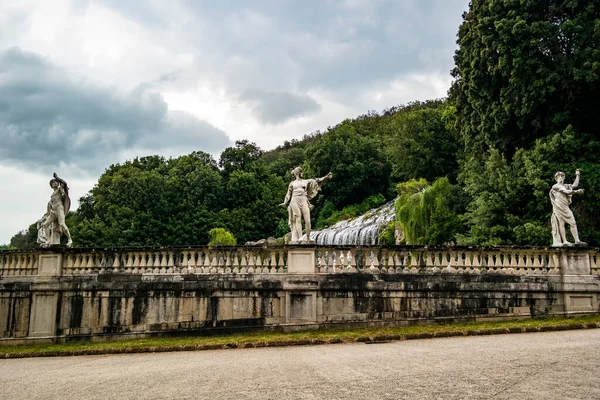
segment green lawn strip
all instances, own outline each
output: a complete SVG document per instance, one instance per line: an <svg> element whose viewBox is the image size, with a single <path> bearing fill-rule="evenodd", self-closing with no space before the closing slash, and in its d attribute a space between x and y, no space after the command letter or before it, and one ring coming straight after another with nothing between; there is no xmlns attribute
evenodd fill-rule
<svg viewBox="0 0 600 400"><path fill-rule="evenodd" d="M540 318L517 320L427 325L416 325L397 327L375 328L314 330L289 333L271 333L267 332L214 336L202 336L171 338L154 338L123 340L95 343L41 344L29 345L0 345L0 358L89 354L102 354L136 352L148 352L255 347L356 342L372 342L463 335L477 335L525 332L566 329L600 328L600 314L573 318Z"/></svg>

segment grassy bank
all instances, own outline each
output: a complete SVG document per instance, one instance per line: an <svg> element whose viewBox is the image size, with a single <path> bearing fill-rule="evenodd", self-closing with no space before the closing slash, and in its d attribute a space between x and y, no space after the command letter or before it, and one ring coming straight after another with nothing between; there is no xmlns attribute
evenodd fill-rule
<svg viewBox="0 0 600 400"><path fill-rule="evenodd" d="M31 357L129 353L148 352L208 350L217 349L263 347L362 342L368 343L399 340L421 339L439 337L517 333L577 329L600 328L600 315L571 318L540 318L521 320L409 326L402 327L322 330L290 333L270 333L264 332L221 336L139 339L94 343L47 344L23 345L8 345L0 346L0 358L12 358Z"/></svg>

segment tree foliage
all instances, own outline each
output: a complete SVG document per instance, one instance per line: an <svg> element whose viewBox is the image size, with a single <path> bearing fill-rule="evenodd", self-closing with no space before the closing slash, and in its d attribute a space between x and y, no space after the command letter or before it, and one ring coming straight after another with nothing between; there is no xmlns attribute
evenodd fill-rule
<svg viewBox="0 0 600 400"><path fill-rule="evenodd" d="M514 1L504 0L489 1L473 0L458 33L459 48L455 56L456 66L452 73L456 79L449 93L461 145L459 180L469 201L464 219L469 231L460 241L475 244L529 244L548 245L550 241L550 221L551 208L547 193L554 182L553 175L558 169L574 175L575 167L582 170L581 186L587 189L586 194L574 200L573 209L584 239L592 243L599 243L598 196L597 185L600 180L597 150L599 146L596 132L600 117L596 111L600 105L600 3L574 0L535 1L531 0Z"/></svg>
<svg viewBox="0 0 600 400"><path fill-rule="evenodd" d="M120 165L112 165L100 178L97 185L85 196L80 200L80 208L72 220L72 235L77 246L134 246L151 245L206 244L208 240L208 231L217 224L218 213L222 207L223 197L223 182L215 162L210 155L200 152L195 152L188 155L168 160L158 156L138 158Z"/></svg>
<svg viewBox="0 0 600 400"><path fill-rule="evenodd" d="M233 234L227 230L223 228L214 228L209 231L209 241L208 246L236 246L237 242Z"/></svg>
<svg viewBox="0 0 600 400"><path fill-rule="evenodd" d="M374 138L359 135L350 121L344 121L333 129L330 129L311 145L306 151L307 161L313 168L314 173L318 176L323 176L331 171L335 180L323 186L323 196L338 209L348 205L358 203L369 196L387 192L390 182L390 166L385 159L382 149Z"/></svg>
<svg viewBox="0 0 600 400"><path fill-rule="evenodd" d="M66 216L76 246L128 246L137 245L208 244L211 228L227 228L240 242L288 233L286 210L278 205L283 200L292 168L302 166L306 178L322 176L332 171L333 178L313 202L312 223L320 228L361 212L366 205L392 199L399 181L398 215L410 243L440 244L455 241L464 244L549 244L551 207L547 196L556 170L566 171L568 179L579 167L585 195L575 199L572 207L580 227L582 241L600 245L600 141L596 132L600 122L600 1L569 0L472 0L458 32L458 47L449 99L415 102L361 115L266 151L245 139L222 151L217 164L208 153L198 152L168 160L158 156L142 157L109 167L90 192L81 198L78 210ZM36 226L14 236L11 246L23 248L34 244ZM388 227L385 240L392 241Z"/></svg>
<svg viewBox="0 0 600 400"><path fill-rule="evenodd" d="M576 132L594 132L600 121L597 111L600 104L600 3L596 1L572 0L493 0L473 0L458 33L459 48L456 52L453 74L456 79L451 89L451 94L456 106L458 123L464 144L475 151L483 151L492 146L511 157L517 148L528 148L534 140L563 130L570 124Z"/></svg>
<svg viewBox="0 0 600 400"><path fill-rule="evenodd" d="M392 177L401 181L418 178L424 178L430 182L437 178L451 175L454 177L457 167L456 155L457 151L457 144L455 135L452 128L445 123L444 116L447 107L443 103L432 107L420 107L407 112L401 112L391 118L390 125L392 133L387 140L388 144L385 149L392 171Z"/></svg>
<svg viewBox="0 0 600 400"><path fill-rule="evenodd" d="M396 218L400 223L404 232L406 244L417 244L440 245L454 241L455 237L462 227L461 222L456 212L457 207L460 206L460 202L456 201L457 193L449 182L448 178L439 178L430 185L422 178L418 180L412 180L398 184L398 198L396 202Z"/></svg>

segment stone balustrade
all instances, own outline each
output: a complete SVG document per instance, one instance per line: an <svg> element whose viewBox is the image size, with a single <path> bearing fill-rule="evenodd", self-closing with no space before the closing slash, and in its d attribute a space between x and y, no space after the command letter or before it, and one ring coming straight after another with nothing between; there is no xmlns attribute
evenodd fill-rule
<svg viewBox="0 0 600 400"><path fill-rule="evenodd" d="M600 275L600 252L596 251L595 251L590 254L590 256L591 274L594 275Z"/></svg>
<svg viewBox="0 0 600 400"><path fill-rule="evenodd" d="M284 273L286 268L287 250L283 248L256 248L242 247L220 248L200 247L179 249L175 248L165 249L135 250L96 250L88 252L66 252L63 264L63 275L110 274L217 274L240 273Z"/></svg>
<svg viewBox="0 0 600 400"><path fill-rule="evenodd" d="M87 249L57 247L27 251L0 251L0 343L23 343L53 340L97 340L183 333L267 329L309 329L331 327L383 326L431 321L493 319L587 313L600 313L600 249L578 247L559 248L383 246L364 247L294 245L290 246L188 247Z"/></svg>
<svg viewBox="0 0 600 400"><path fill-rule="evenodd" d="M13 276L36 275L38 271L38 253L34 251L27 252L0 252L0 276Z"/></svg>
<svg viewBox="0 0 600 400"><path fill-rule="evenodd" d="M569 263L559 257L565 254L577 255L579 264L583 259L591 275L600 275L600 253L597 249L581 248L520 248L502 247L480 248L455 247L397 246L386 247L378 246L352 247L341 246L211 247L197 247L175 248L71 249L58 248L49 250L11 251L0 251L0 276L15 276L38 275L39 254L62 254L60 269L62 275L119 274L235 274L313 273L310 265L293 265L290 270L288 263L295 257L288 257L290 251L314 254L314 274L359 273L416 274L457 273L479 274L488 273L524 275L561 275L562 266ZM311 263L310 257L301 259L301 264Z"/></svg>
<svg viewBox="0 0 600 400"><path fill-rule="evenodd" d="M559 250L554 249L498 248L485 249L469 248L431 248L416 246L408 247L376 247L350 248L320 247L316 249L316 258L315 273L361 272L382 273L470 273L474 274L489 273L509 274L546 275L560 275ZM600 257L596 269L596 275L600 266ZM594 257L598 253L592 252L590 258Z"/></svg>

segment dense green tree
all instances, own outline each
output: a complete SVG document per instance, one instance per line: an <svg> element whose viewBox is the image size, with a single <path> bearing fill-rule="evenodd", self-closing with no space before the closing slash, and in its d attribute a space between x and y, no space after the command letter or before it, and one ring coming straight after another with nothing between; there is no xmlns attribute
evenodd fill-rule
<svg viewBox="0 0 600 400"><path fill-rule="evenodd" d="M270 237L274 235L280 220L284 218L286 213L284 208L277 206L283 201L287 186L281 178L269 172L263 164L259 163L253 166L250 171L239 170L232 172L226 186L227 208L221 211L221 219L226 227L242 242Z"/></svg>
<svg viewBox="0 0 600 400"><path fill-rule="evenodd" d="M286 181L292 178L291 172L295 167L303 165L306 158L304 149L300 147L296 147L276 152L271 154L277 156L270 161L264 160L268 170Z"/></svg>
<svg viewBox="0 0 600 400"><path fill-rule="evenodd" d="M20 250L31 249L36 247L37 237L37 225L34 223L29 226L28 229L21 231L16 234L11 238L10 243L8 247L12 249L22 249Z"/></svg>
<svg viewBox="0 0 600 400"><path fill-rule="evenodd" d="M600 2L583 0L472 0L458 33L459 48L456 52L453 74L456 79L451 89L451 95L457 110L458 123L465 146L476 152L486 151L486 147L495 147L510 158L518 147L528 148L535 139L559 132L571 124L576 132L594 132L600 122L600 115L597 111L600 107Z"/></svg>
<svg viewBox="0 0 600 400"><path fill-rule="evenodd" d="M597 209L598 155L597 127L600 122L600 115L596 111L600 105L600 3L576 0L535 1L473 0L458 33L459 48L455 56L456 66L453 73L456 79L450 91L450 101L462 145L459 180L469 200L465 221L470 230L462 241L477 244L550 244L550 207L547 193L554 182L553 175L559 169L572 174L576 166L587 172L586 179L590 187L584 198L577 199L574 208L577 219L586 226L582 231L590 243L599 244Z"/></svg>
<svg viewBox="0 0 600 400"><path fill-rule="evenodd" d="M209 241L208 246L235 246L237 242L233 234L227 230L223 228L214 228L209 231Z"/></svg>
<svg viewBox="0 0 600 400"><path fill-rule="evenodd" d="M439 245L454 242L456 236L462 230L462 224L457 214L457 210L461 205L459 198L460 189L450 184L448 178L438 178L430 186L425 179L413 180L397 184L398 196L396 203L396 220L400 223L403 230L406 244L416 244Z"/></svg>
<svg viewBox="0 0 600 400"><path fill-rule="evenodd" d="M454 133L446 124L443 119L447 106L443 103L436 107L417 108L407 112L398 112L389 120L389 126L393 133L387 140L388 144L385 148L386 155L392 167L392 178L402 181L418 178L424 178L428 181L432 181L439 177L454 175L457 169L456 155L457 151L457 142Z"/></svg>
<svg viewBox="0 0 600 400"><path fill-rule="evenodd" d="M331 128L318 139L313 142L306 150L307 162L311 165L316 176L325 176L330 170L333 174L333 181L323 186L323 197L332 202L336 209L340 209L347 205L359 203L369 196L380 193L386 193L390 184L390 167L385 158L382 150L375 139L359 135L353 125L351 121L345 121L335 127Z"/></svg>
<svg viewBox="0 0 600 400"><path fill-rule="evenodd" d="M260 158L263 152L256 144L247 140L240 140L235 142L235 146L226 148L221 154L218 165L226 176L237 170L247 170L254 162Z"/></svg>
<svg viewBox="0 0 600 400"><path fill-rule="evenodd" d="M80 209L71 220L74 243L78 246L126 246L149 245L204 244L208 243L208 231L217 224L223 196L223 183L215 161L207 153L195 152L188 155L168 160L157 156L137 158L132 161L111 166L100 178L97 185L85 196L80 199Z"/></svg>

